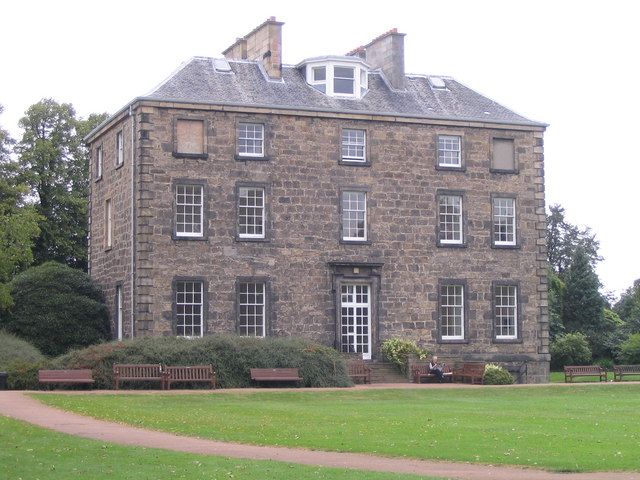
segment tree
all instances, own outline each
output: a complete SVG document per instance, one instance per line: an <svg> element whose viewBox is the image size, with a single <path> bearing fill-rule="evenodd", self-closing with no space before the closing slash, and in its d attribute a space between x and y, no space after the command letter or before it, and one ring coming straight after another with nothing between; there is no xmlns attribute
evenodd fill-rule
<svg viewBox="0 0 640 480"><path fill-rule="evenodd" d="M547 233L548 255L549 263L556 273L563 277L572 261L578 248L582 249L592 267L602 260L598 253L599 247L599 243L589 227L581 228L567 222L565 218L565 209L558 204L550 206L550 213L547 217Z"/></svg>
<svg viewBox="0 0 640 480"><path fill-rule="evenodd" d="M33 260L32 249L35 240L39 233L38 221L39 217L33 207L24 204L23 199L28 189L15 181L17 172L15 164L10 159L10 147L15 143L6 130L0 128L0 309L10 308L12 302L6 283L16 274L31 264ZM0 113L4 110L0 104Z"/></svg>
<svg viewBox="0 0 640 480"><path fill-rule="evenodd" d="M0 327L30 342L46 355L59 355L72 348L78 348L93 344L109 338L108 312L102 294L85 272L54 262L48 262L42 265L31 268L16 276L9 284L15 304L0 321Z"/></svg>
<svg viewBox="0 0 640 480"><path fill-rule="evenodd" d="M622 294L620 299L614 307L614 311L619 315L621 319L625 321L631 333L640 333L640 278L634 282L634 285L630 287Z"/></svg>
<svg viewBox="0 0 640 480"><path fill-rule="evenodd" d="M564 305L564 299L566 292L566 286L562 279L555 273L553 269L549 268L548 298L549 310L549 331L551 340L553 340L565 331L563 319Z"/></svg>
<svg viewBox="0 0 640 480"><path fill-rule="evenodd" d="M86 121L76 119L72 104L60 104L51 99L45 99L29 107L19 124L24 134L15 149L18 155L18 182L26 184L29 189L28 195L35 203L36 210L41 217L39 224L41 230L33 250L36 263L53 260L65 263L71 266L86 269L87 259L89 155L82 143L82 135L102 120L105 116L93 115Z"/></svg>
<svg viewBox="0 0 640 480"><path fill-rule="evenodd" d="M568 332L581 332L586 334L591 340L595 339L598 333L602 331L605 325L604 312L605 302L599 291L600 283L587 254L582 247L577 247L573 259L566 274L566 290L564 298L563 320L564 326Z"/></svg>

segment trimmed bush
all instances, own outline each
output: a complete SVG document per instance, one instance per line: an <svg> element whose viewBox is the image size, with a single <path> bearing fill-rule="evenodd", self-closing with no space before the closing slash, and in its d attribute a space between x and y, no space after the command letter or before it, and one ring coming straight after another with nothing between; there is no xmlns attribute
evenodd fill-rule
<svg viewBox="0 0 640 480"><path fill-rule="evenodd" d="M167 337L141 338L119 342L112 342L93 346L80 350L72 351L54 360L51 368L89 368L93 370L96 388L113 389L112 367L114 363L159 363L169 365L185 365L212 364L216 366L219 384L224 388L251 387L250 368L299 368L303 386L311 387L350 386L351 382L343 358L336 350L300 338L254 338L224 335L190 339ZM155 384L131 383L133 388L158 388Z"/></svg>
<svg viewBox="0 0 640 480"><path fill-rule="evenodd" d="M514 379L512 375L503 367L499 365L489 363L485 367L484 385L509 385L514 383Z"/></svg>
<svg viewBox="0 0 640 480"><path fill-rule="evenodd" d="M620 348L620 352L618 358L622 364L640 364L640 333L636 333L631 335L625 342L623 342Z"/></svg>
<svg viewBox="0 0 640 480"><path fill-rule="evenodd" d="M592 360L592 355L587 338L584 334L578 332L576 333L570 333L558 336L551 344L550 348L551 358L551 369L560 369L567 365L588 365Z"/></svg>
<svg viewBox="0 0 640 480"><path fill-rule="evenodd" d="M38 370L49 368L47 360L33 361L29 361L20 359L11 363L7 368L8 377L7 380L9 389L20 390L36 390L40 388L40 385L38 379Z"/></svg>
<svg viewBox="0 0 640 480"><path fill-rule="evenodd" d="M421 361L428 357L428 351L425 349L418 346L415 341L398 338L393 338L384 341L381 347L382 352L387 359L398 367L403 374L406 374L408 369L408 356L411 354L416 354Z"/></svg>
<svg viewBox="0 0 640 480"><path fill-rule="evenodd" d="M6 332L0 331L0 371L6 371L9 365L18 361L29 362L39 362L45 359L44 357L37 348L26 341Z"/></svg>
<svg viewBox="0 0 640 480"><path fill-rule="evenodd" d="M52 356L62 354L73 348L81 348L108 339L110 335L108 313L102 294L86 273L54 262L49 262L42 265L31 268L15 277L9 284L14 305L3 318L0 327L32 343L44 354Z"/></svg>

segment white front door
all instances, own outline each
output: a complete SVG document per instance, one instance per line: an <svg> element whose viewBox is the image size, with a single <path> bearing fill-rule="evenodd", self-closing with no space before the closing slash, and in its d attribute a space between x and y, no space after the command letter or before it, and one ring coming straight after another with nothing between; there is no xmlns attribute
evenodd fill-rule
<svg viewBox="0 0 640 480"><path fill-rule="evenodd" d="M361 353L363 359L371 359L371 313L370 286L367 284L343 284L341 287L341 351L351 353Z"/></svg>

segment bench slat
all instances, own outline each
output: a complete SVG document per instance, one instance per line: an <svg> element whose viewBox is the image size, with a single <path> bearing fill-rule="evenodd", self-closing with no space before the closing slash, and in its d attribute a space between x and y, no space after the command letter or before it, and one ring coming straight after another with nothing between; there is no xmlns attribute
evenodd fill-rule
<svg viewBox="0 0 640 480"><path fill-rule="evenodd" d="M271 369L257 368L250 369L251 379L258 382L263 381L294 381L296 382L304 380L299 375L297 368L275 368Z"/></svg>
<svg viewBox="0 0 640 480"><path fill-rule="evenodd" d="M364 384L371 383L371 370L369 366L365 364L365 362L361 360L352 360L347 362L348 374L352 380L362 379Z"/></svg>
<svg viewBox="0 0 640 480"><path fill-rule="evenodd" d="M93 384L95 381L92 376L92 369L73 369L71 370L39 370L39 382L45 384L61 383L72 384Z"/></svg>
<svg viewBox="0 0 640 480"><path fill-rule="evenodd" d="M485 368L486 364L481 362L467 362L463 364L462 368L454 370L453 375L454 382L456 378L460 378L462 380L469 379L472 384L483 384L484 378Z"/></svg>
<svg viewBox="0 0 640 480"><path fill-rule="evenodd" d="M614 375L614 381L621 381L624 375L640 375L640 365L617 365L613 367Z"/></svg>
<svg viewBox="0 0 640 480"><path fill-rule="evenodd" d="M216 374L213 365L197 365L193 366L169 366L165 367L165 372L167 389L170 388L171 383L182 382L211 382L211 388L215 388L216 380Z"/></svg>
<svg viewBox="0 0 640 480"><path fill-rule="evenodd" d="M564 366L565 379L565 383L572 382L574 377L587 376L594 376L599 378L599 381L607 381L607 372L601 367L597 365L591 365L587 366Z"/></svg>
<svg viewBox="0 0 640 480"><path fill-rule="evenodd" d="M162 390L165 388L165 378L162 369L162 365L158 364L114 364L113 369L115 386L115 390L119 389L120 381L124 380L129 381L160 381Z"/></svg>

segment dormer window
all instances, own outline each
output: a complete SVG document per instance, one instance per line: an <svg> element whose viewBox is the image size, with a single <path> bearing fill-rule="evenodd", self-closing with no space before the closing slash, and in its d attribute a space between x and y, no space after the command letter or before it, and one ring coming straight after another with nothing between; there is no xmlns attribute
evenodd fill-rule
<svg viewBox="0 0 640 480"><path fill-rule="evenodd" d="M355 73L355 68L349 67L334 66L334 87L333 89L335 94L354 95Z"/></svg>
<svg viewBox="0 0 640 480"><path fill-rule="evenodd" d="M312 80L311 84L314 88L323 93L326 93L326 69L325 65L320 67L312 67Z"/></svg>
<svg viewBox="0 0 640 480"><path fill-rule="evenodd" d="M346 98L360 98L367 92L367 83L368 65L359 58L346 56L340 57L335 57L319 57L303 61L298 67L304 68L303 73L309 85L320 92L328 96Z"/></svg>

